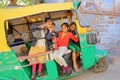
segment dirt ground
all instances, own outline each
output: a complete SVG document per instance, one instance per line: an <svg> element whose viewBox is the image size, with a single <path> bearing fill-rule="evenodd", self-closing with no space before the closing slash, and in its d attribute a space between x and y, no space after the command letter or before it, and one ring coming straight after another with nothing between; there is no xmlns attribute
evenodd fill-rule
<svg viewBox="0 0 120 80"><path fill-rule="evenodd" d="M69 79L66 80L120 80L120 60L117 60L117 62L111 63L109 63L108 69L104 72L98 73L94 73L90 71L89 70L79 75L80 76L73 77Z"/></svg>

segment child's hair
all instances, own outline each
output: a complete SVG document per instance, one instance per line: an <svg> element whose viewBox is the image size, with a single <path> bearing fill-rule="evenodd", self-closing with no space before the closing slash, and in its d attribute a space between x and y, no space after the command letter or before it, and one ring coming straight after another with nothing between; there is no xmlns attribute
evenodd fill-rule
<svg viewBox="0 0 120 80"><path fill-rule="evenodd" d="M64 23L60 26L62 27L63 25L67 27L68 28L69 28L69 24L68 23Z"/></svg>
<svg viewBox="0 0 120 80"><path fill-rule="evenodd" d="M73 21L70 25L70 26L75 25L76 27L76 23L74 22Z"/></svg>
<svg viewBox="0 0 120 80"><path fill-rule="evenodd" d="M52 21L50 18L45 18L45 22L44 20L45 23L49 21L53 22Z"/></svg>
<svg viewBox="0 0 120 80"><path fill-rule="evenodd" d="M55 26L55 23L54 22L51 24Z"/></svg>

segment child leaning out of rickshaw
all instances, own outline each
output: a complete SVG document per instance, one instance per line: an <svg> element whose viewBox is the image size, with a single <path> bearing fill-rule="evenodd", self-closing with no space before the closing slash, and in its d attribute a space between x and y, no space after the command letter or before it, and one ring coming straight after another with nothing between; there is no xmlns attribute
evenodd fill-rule
<svg viewBox="0 0 120 80"><path fill-rule="evenodd" d="M68 46L72 51L72 55L73 67L76 73L77 72L81 70L79 69L77 63L77 59L80 55L80 50L79 43L76 43L72 40L70 40L70 42ZM76 29L76 25L73 21L70 25L69 29L69 33L70 31L73 35L77 35Z"/></svg>
<svg viewBox="0 0 120 80"><path fill-rule="evenodd" d="M68 49L68 46L70 39L75 40L73 41L78 42L78 40L77 36L75 36L70 32L68 32L69 25L66 23L64 23L60 26L62 27L62 31L59 33L57 43L58 47L58 51L55 51L54 53L54 57L57 63L61 66L62 66L63 74L67 75L71 74L72 70L71 69L67 64L64 58L63 57L64 53L65 55Z"/></svg>
<svg viewBox="0 0 120 80"><path fill-rule="evenodd" d="M48 44L48 48L49 46L48 50L56 50L57 48L57 44L56 43L57 39L57 35L54 29L55 29L55 23L52 22L51 28L49 28L46 35L46 39Z"/></svg>
<svg viewBox="0 0 120 80"><path fill-rule="evenodd" d="M44 55L38 55L43 53L41 52L45 52L47 48L46 47L45 43L45 39L40 39L36 41L36 43L35 45L33 40L32 45L29 52L29 56L33 56L29 58L28 59L30 65L31 63L32 67L32 73L31 80L35 80L36 76L36 70L38 64L38 75L39 77L43 76L42 69L42 63L43 65L46 61L46 56Z"/></svg>
<svg viewBox="0 0 120 80"><path fill-rule="evenodd" d="M39 39L37 40L33 40L32 43L32 47L31 47L29 52L29 56L33 56L29 58L28 59L29 63L32 64L32 73L31 80L35 80L36 74L36 70L38 64L38 75L39 77L43 76L42 69L42 64L46 62L46 56L44 55L38 55L43 53L41 52L45 52L47 49L45 42L46 44L46 40L44 39ZM41 29L39 30L43 30L44 28L44 30L48 29L49 30L50 29L52 25L52 21L49 19L45 19L45 23L41 26L36 27Z"/></svg>

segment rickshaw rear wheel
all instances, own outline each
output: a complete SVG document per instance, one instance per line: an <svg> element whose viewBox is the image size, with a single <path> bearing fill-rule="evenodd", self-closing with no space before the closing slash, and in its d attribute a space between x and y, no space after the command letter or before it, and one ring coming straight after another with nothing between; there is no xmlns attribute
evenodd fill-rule
<svg viewBox="0 0 120 80"><path fill-rule="evenodd" d="M107 57L104 57L102 58L90 69L91 71L96 73L103 72L108 68L108 62L106 58Z"/></svg>

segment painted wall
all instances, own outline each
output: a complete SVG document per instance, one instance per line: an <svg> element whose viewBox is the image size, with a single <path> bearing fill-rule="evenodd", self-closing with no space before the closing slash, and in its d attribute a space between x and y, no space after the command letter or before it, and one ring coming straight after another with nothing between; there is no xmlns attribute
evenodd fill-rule
<svg viewBox="0 0 120 80"><path fill-rule="evenodd" d="M105 50L109 51L111 56L120 56L120 17L100 17L97 22L99 23L96 25L91 26L93 27L94 31L99 32L100 38L101 38L101 42L99 43L97 47L101 49L105 49Z"/></svg>
<svg viewBox="0 0 120 80"><path fill-rule="evenodd" d="M109 56L112 57L119 57L120 59L120 17L118 16L107 16L99 15L85 14L87 15L83 14L82 14L78 12L78 16L80 20L80 22L84 27L84 25L87 26L89 25L90 26L93 28L94 32L98 32L100 37L101 41L98 45L97 43L97 48L99 49L103 49L108 51L109 52L110 52ZM109 0L109 2L106 0L91 0L95 2L92 2L96 4L98 9L100 10L104 10L109 11L119 12L120 9L119 9L118 5L120 4L120 0ZM94 10L93 6L86 8L85 4L86 4L87 1L92 1L90 0L81 0L83 1L81 6L85 9L88 10Z"/></svg>
<svg viewBox="0 0 120 80"><path fill-rule="evenodd" d="M111 53L109 55L109 56L114 57L120 57L120 17L116 16L117 17L113 16L105 16L97 15L81 14L79 11L77 12L79 21L82 26L91 26L94 32L95 32L99 33L100 41L101 42L97 44L97 48L100 49L106 50Z"/></svg>

